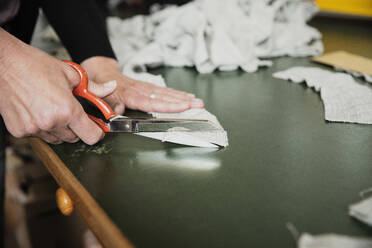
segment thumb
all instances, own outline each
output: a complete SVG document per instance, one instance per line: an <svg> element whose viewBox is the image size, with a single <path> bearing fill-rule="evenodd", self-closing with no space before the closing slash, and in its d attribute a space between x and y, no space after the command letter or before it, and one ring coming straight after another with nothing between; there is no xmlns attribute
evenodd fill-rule
<svg viewBox="0 0 372 248"><path fill-rule="evenodd" d="M107 97L107 96L111 94L115 91L117 84L116 80L110 81L102 84L98 84L91 80L89 80L88 86L88 90L95 95L101 98Z"/></svg>

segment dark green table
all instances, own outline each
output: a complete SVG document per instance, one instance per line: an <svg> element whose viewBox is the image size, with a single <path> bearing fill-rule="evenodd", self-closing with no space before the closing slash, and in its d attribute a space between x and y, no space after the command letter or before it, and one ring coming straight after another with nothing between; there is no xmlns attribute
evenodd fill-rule
<svg viewBox="0 0 372 248"><path fill-rule="evenodd" d="M51 147L71 172L125 236L137 247L295 247L294 241L286 226L287 221L293 223L299 230L316 234L333 232L341 234L366 236L372 234L372 230L348 216L348 205L360 200L358 192L372 186L372 126L352 124L329 123L324 120L323 105L318 94L304 86L272 78L272 73L294 66L313 66L328 68L310 62L310 58L276 58L273 67L250 74L241 71L200 75L192 69L160 69L153 72L163 74L169 86L194 93L205 101L207 109L217 116L228 132L230 146L225 149L215 150L185 147L161 142L129 134L110 134L98 145L89 147L81 143L56 146ZM323 32L326 51L344 50L372 58L372 23L319 19L312 22ZM101 239L103 235L92 227Z"/></svg>

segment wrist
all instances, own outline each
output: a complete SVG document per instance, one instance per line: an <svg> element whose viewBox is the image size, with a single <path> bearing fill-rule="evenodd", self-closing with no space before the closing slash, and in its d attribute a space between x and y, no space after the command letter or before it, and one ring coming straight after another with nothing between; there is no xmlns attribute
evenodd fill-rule
<svg viewBox="0 0 372 248"><path fill-rule="evenodd" d="M10 34L4 30L5 29L0 28L0 71L1 75L5 75L6 72L13 63L12 58L18 54L27 45Z"/></svg>
<svg viewBox="0 0 372 248"><path fill-rule="evenodd" d="M85 60L81 63L82 66L86 71L90 79L98 83L102 83L113 80L119 75L121 75L120 68L118 63L115 59L106 57L99 56L95 56Z"/></svg>
<svg viewBox="0 0 372 248"><path fill-rule="evenodd" d="M23 42L4 30L4 29L0 28L0 81L3 92L4 88L2 87L7 87L11 84L19 83L17 79L17 72L24 68L25 61L29 55L30 49L31 47Z"/></svg>

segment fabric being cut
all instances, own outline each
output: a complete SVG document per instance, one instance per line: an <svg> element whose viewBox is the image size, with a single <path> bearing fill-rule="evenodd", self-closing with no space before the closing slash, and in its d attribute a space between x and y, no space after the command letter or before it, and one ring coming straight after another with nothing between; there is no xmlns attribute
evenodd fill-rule
<svg viewBox="0 0 372 248"><path fill-rule="evenodd" d="M289 56L313 56L321 54L323 50L320 32L306 23L317 11L317 7L312 1L296 0L267 0L263 1L249 0L196 0L181 6L171 6L155 11L150 16L136 16L132 18L123 20L116 17L110 17L107 21L110 41L122 67L124 73L141 70L145 71L146 67L165 66L188 67L195 66L200 73L209 73L215 70L230 71L240 68L248 72L253 72L262 66L270 66L272 62L261 58L289 55Z"/></svg>
<svg viewBox="0 0 372 248"><path fill-rule="evenodd" d="M315 236L305 233L300 236L298 243L298 248L372 248L372 239L363 238L359 237L352 237L341 235L335 234L331 234L315 235Z"/></svg>
<svg viewBox="0 0 372 248"><path fill-rule="evenodd" d="M372 197L365 199L358 203L349 206L349 215L361 221L370 226L372 226Z"/></svg>
<svg viewBox="0 0 372 248"><path fill-rule="evenodd" d="M228 140L227 133L218 121L216 117L204 109L191 109L181 113L151 113L153 117L160 118L170 118L193 119L203 119L208 120L214 123L219 130L215 131L201 132L184 132L180 131L162 132L153 132L139 133L138 135L167 142L186 145L188 146L203 147L228 147ZM164 81L162 77L146 73L131 73L127 75L137 80L145 81L156 85L162 87L166 86Z"/></svg>
<svg viewBox="0 0 372 248"><path fill-rule="evenodd" d="M344 73L337 73L313 67L294 67L284 71L274 73L273 77L286 80L289 80L295 83L299 83L306 82L306 86L313 88L319 93L324 104L325 114L325 119L329 121L338 122L344 122L366 124L372 124L372 86L367 83L363 84L356 81L354 79L351 75Z"/></svg>
<svg viewBox="0 0 372 248"><path fill-rule="evenodd" d="M228 142L227 133L222 127L215 116L210 113L204 109L191 109L181 113L172 114L158 113L153 113L153 116L159 118L171 118L194 119L204 119L208 120L212 122L218 126L220 130L215 131L203 132L182 132L176 131L160 133L144 133L140 135L156 139L173 143L182 144L190 146L205 147L217 147L219 146L224 147L228 146Z"/></svg>

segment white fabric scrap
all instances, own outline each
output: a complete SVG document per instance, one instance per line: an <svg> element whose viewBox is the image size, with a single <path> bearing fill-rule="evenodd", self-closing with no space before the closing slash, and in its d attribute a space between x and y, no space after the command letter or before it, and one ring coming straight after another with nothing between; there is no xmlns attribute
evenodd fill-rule
<svg viewBox="0 0 372 248"><path fill-rule="evenodd" d="M228 140L227 133L218 121L216 117L204 109L191 109L181 113L151 113L154 117L159 118L169 118L192 119L203 119L208 120L214 123L219 130L215 131L201 132L182 132L178 131L164 132L149 132L139 133L138 135L167 142L186 145L188 146L203 147L209 147L209 148L221 146L222 147L228 147ZM149 82L161 87L166 87L165 83L162 77L146 73L134 73L128 75L135 79Z"/></svg>
<svg viewBox="0 0 372 248"><path fill-rule="evenodd" d="M338 67L335 67L334 66L335 70L348 73L354 76L355 77L361 78L370 83L372 83L372 75L370 75L362 73L356 72L357 71L345 70L343 69Z"/></svg>
<svg viewBox="0 0 372 248"><path fill-rule="evenodd" d="M325 119L329 121L340 122L344 122L366 124L372 124L372 88L370 84L362 84L355 81L351 75L344 73L336 73L312 67L294 67L284 71L274 73L273 76L280 79L289 80L295 83L299 83L306 82L308 87L312 87L319 92L324 105L325 113Z"/></svg>
<svg viewBox="0 0 372 248"><path fill-rule="evenodd" d="M107 19L109 37L116 55L120 63L124 73L136 71L145 71L146 67L165 66L188 67L195 66L200 73L209 73L215 70L230 71L240 68L248 72L254 72L261 66L269 66L273 63L259 58L279 56L313 56L321 54L323 50L320 31L305 24L318 10L313 1L298 0L196 0L181 6L169 6L148 16L141 15L123 20L116 17L111 17Z"/></svg>
<svg viewBox="0 0 372 248"><path fill-rule="evenodd" d="M359 237L351 237L342 235L334 234L330 234L316 235L314 236L304 232L301 236L298 242L298 248L372 248L372 239L363 238Z"/></svg>
<svg viewBox="0 0 372 248"><path fill-rule="evenodd" d="M349 215L361 221L370 226L372 226L372 197L365 199L358 203L349 206Z"/></svg>

